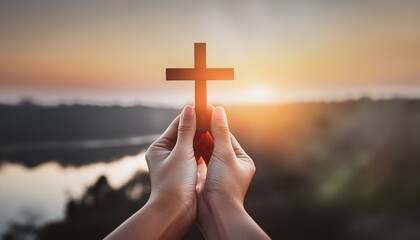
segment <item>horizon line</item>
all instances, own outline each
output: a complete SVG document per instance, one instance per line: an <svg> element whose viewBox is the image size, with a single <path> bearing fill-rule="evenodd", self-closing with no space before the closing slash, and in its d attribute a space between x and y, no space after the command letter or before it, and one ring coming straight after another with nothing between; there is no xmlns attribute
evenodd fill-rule
<svg viewBox="0 0 420 240"><path fill-rule="evenodd" d="M109 107L140 107L161 108L174 109L181 108L186 105L195 105L193 104L174 104L154 103L150 103L137 101L129 103L125 103L122 101L111 101L107 102L103 101L76 101L78 100L70 101L60 100L53 102L49 102L38 100L35 98L22 97L17 101L4 101L0 98L0 105L7 106L15 106L30 105L44 107L76 106ZM217 106L235 107L258 106L271 106L295 104L316 103L336 103L362 101L366 100L376 102L398 100L420 100L420 96L414 96L398 94L391 96L387 96L375 97L368 94L364 94L356 97L320 99L311 99L289 100L266 102L257 102L253 103L249 102L243 103L217 103L211 104Z"/></svg>

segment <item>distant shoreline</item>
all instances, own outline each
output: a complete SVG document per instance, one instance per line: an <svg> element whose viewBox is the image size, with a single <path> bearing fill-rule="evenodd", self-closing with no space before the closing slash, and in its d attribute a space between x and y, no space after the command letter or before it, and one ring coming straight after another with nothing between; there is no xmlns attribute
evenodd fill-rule
<svg viewBox="0 0 420 240"><path fill-rule="evenodd" d="M137 146L141 145L150 144L158 138L161 134L155 134L151 135L123 138L113 139L90 139L86 140L66 141L49 141L28 143L16 144L4 145L0 145L0 154L7 154L15 152L32 151L53 150L67 150L90 149L112 148L114 147Z"/></svg>
<svg viewBox="0 0 420 240"><path fill-rule="evenodd" d="M222 104L217 102L210 102L214 105L221 105L231 107L258 106L271 106L297 104L318 103L330 103L353 102L368 100L376 102L381 101L404 100L420 100L420 91L417 93L415 92L411 94L394 94L386 95L386 94L375 96L367 95L343 94L347 96L334 96L327 98L297 98L286 100L270 102L254 103L244 102L246 103L226 103ZM74 106L95 107L114 107L129 108L138 107L153 108L173 110L178 110L189 103L181 104L166 104L139 102L109 101L85 101L87 102L72 100L73 101L60 100L51 103L44 101L38 100L35 98L24 98L17 100L12 100L8 101L0 98L0 106L19 106L23 105L45 107L70 107Z"/></svg>

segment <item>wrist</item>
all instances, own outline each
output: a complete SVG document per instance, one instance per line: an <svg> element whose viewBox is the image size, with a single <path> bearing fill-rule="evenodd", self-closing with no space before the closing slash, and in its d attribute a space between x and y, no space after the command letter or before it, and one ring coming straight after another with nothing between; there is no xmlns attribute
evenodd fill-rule
<svg viewBox="0 0 420 240"><path fill-rule="evenodd" d="M197 223L204 235L208 239L220 239L227 238L229 235L230 226L233 220L237 218L237 216L243 216L247 215L243 205L243 201L232 198L219 196L214 196L210 197L206 196L202 196L199 202L198 211Z"/></svg>
<svg viewBox="0 0 420 240"><path fill-rule="evenodd" d="M158 213L161 219L160 221L161 227L164 231L163 231L167 237L171 236L171 239L174 235L174 232L181 233L180 238L187 232L194 222L196 217L193 213L196 212L196 206L187 206L186 204L176 200L165 197L158 197L156 198L152 198L146 203L145 208L146 208L153 212ZM193 209L193 211L190 210Z"/></svg>
<svg viewBox="0 0 420 240"><path fill-rule="evenodd" d="M214 198L212 199L206 198L207 202L203 200L198 207L199 214L197 222L206 239L269 239L269 237L248 214L245 209L242 201L233 199L218 199Z"/></svg>
<svg viewBox="0 0 420 240"><path fill-rule="evenodd" d="M187 212L185 206L180 206L180 204L173 200L168 198L156 198L153 195L143 207L129 218L110 234L105 239L181 239L192 225L195 221L191 217L191 213Z"/></svg>
<svg viewBox="0 0 420 240"><path fill-rule="evenodd" d="M220 210L235 211L244 210L243 201L243 199L237 197L237 198L233 197L232 194L213 193L203 192L199 197L199 207L198 205L199 210L203 209L209 211L210 214L216 213Z"/></svg>

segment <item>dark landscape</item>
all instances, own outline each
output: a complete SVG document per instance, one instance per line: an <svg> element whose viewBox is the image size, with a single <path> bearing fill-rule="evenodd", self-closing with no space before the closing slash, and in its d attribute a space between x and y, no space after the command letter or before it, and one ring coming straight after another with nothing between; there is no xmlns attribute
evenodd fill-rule
<svg viewBox="0 0 420 240"><path fill-rule="evenodd" d="M367 98L358 100L326 103L303 103L262 106L244 106L226 107L231 130L258 167L246 199L246 208L260 226L274 239L420 239L420 160L420 99L395 99L374 101ZM146 107L105 107L76 105L45 107L26 102L18 105L0 105L0 162L13 162L32 168L49 161L55 161L64 166L81 166L97 162L110 162L127 155L133 155L147 148L148 143L124 141L133 138L161 133L181 110ZM115 189L109 185L106 176L101 177L79 198L68 198L65 219L39 226L30 219L26 222L13 222L4 235L3 239L25 239L29 236L35 236L39 239L101 239L141 207L148 199L150 188L148 173L140 171L122 187ZM90 140L117 143L109 145L90 147L74 143ZM201 233L194 228L183 238L188 239L202 239Z"/></svg>

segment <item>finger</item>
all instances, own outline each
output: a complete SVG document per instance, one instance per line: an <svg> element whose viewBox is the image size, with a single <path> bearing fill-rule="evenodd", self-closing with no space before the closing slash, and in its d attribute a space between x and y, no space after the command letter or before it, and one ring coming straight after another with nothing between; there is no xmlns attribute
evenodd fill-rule
<svg viewBox="0 0 420 240"><path fill-rule="evenodd" d="M152 142L152 146L163 148L165 149L172 150L175 145L177 138L178 127L180 119L180 116L177 116L172 122L161 136L153 143Z"/></svg>
<svg viewBox="0 0 420 240"><path fill-rule="evenodd" d="M247 163L248 169L253 173L251 174L255 174L256 168L254 163L251 157L249 157L249 156L240 145L239 143L233 134L231 134L231 138L232 146L234 150L236 157L237 160L238 158L238 161L242 161Z"/></svg>
<svg viewBox="0 0 420 240"><path fill-rule="evenodd" d="M231 133L230 135L232 146L236 156L239 157L249 157L239 143L233 134Z"/></svg>
<svg viewBox="0 0 420 240"><path fill-rule="evenodd" d="M167 157L170 153L174 147L176 142L177 136L177 131L180 118L180 116L177 116L172 122L161 136L154 142L150 145L147 151L145 156L146 160L149 170L153 168L154 163L156 159L163 159ZM157 155L161 155L158 158Z"/></svg>
<svg viewBox="0 0 420 240"><path fill-rule="evenodd" d="M195 111L193 107L188 105L188 106L184 107L183 111L181 114L179 123L178 128L178 134L176 142L176 145L183 146L193 147L193 140L195 135L196 127L196 122Z"/></svg>
<svg viewBox="0 0 420 240"><path fill-rule="evenodd" d="M214 141L215 148L214 151L221 150L223 151L226 150L232 149L231 144L230 133L229 129L226 115L224 109L219 106L214 109L214 110L212 114L211 125L211 130Z"/></svg>

